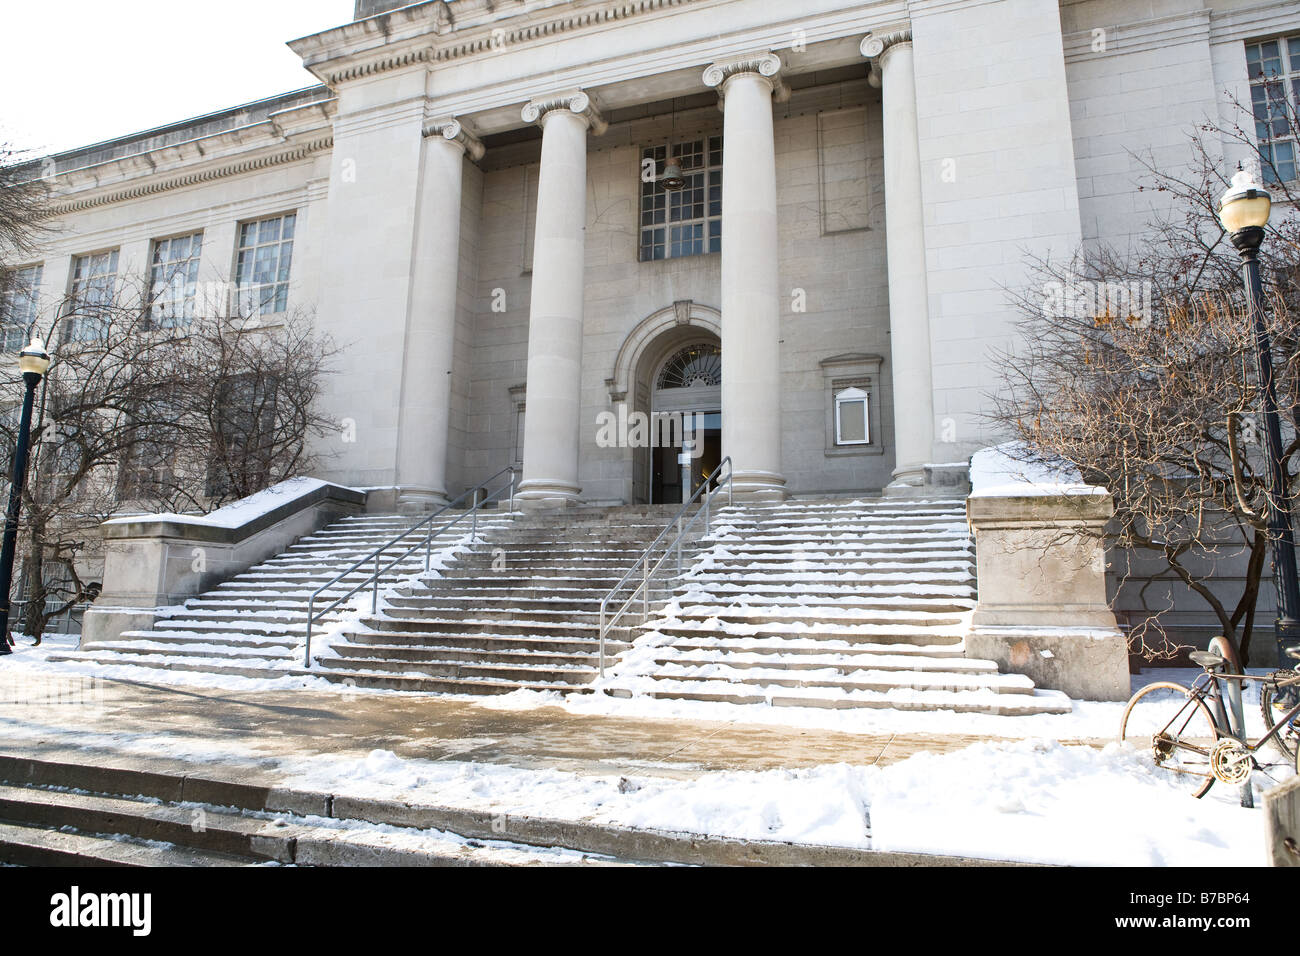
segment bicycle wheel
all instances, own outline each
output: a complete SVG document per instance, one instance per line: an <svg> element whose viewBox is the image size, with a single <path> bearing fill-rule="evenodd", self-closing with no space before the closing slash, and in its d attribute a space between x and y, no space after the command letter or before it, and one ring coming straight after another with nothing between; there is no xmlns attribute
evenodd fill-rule
<svg viewBox="0 0 1300 956"><path fill-rule="evenodd" d="M1296 702L1296 695L1300 693L1300 685L1293 685L1283 688L1276 688L1271 681L1275 679L1293 679L1297 676L1295 671L1279 670L1269 674L1267 680L1261 684L1261 710L1265 728L1270 727L1284 715ZM1286 757L1300 759L1300 733L1294 720L1289 726L1281 729L1270 742L1283 752Z"/></svg>
<svg viewBox="0 0 1300 956"><path fill-rule="evenodd" d="M1198 798L1204 795L1214 783L1210 762L1210 752L1220 735L1211 711L1200 699L1188 697L1189 688L1174 682L1155 682L1139 690L1130 700L1122 718L1120 740L1149 751L1160 773L1185 788Z"/></svg>

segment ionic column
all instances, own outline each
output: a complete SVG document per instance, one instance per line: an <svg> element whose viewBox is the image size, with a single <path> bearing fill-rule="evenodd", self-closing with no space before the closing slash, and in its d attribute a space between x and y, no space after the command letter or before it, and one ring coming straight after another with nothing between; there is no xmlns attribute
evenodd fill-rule
<svg viewBox="0 0 1300 956"><path fill-rule="evenodd" d="M517 493L522 507L533 510L565 506L577 502L580 423L580 388L583 320L587 161L587 131L604 132L606 125L584 92L573 91L530 101L522 110L524 121L540 123L543 133L536 216L529 332L524 450L524 478Z"/></svg>
<svg viewBox="0 0 1300 956"><path fill-rule="evenodd" d="M429 122L424 129L422 181L414 257L410 321L407 329L397 455L398 506L412 510L425 510L446 502L446 471L450 416L451 384L457 302L463 161L467 153L474 161L482 157L485 147L451 118Z"/></svg>
<svg viewBox="0 0 1300 956"><path fill-rule="evenodd" d="M780 305L773 93L786 90L779 80L780 58L766 53L714 63L704 72L705 85L718 88L724 104L721 283L722 393L722 454L732 456L736 493L756 498L785 498L781 456Z"/></svg>
<svg viewBox="0 0 1300 956"><path fill-rule="evenodd" d="M882 37L869 36L860 44L863 55L874 60L879 71L882 95L887 268L888 272L895 453L894 481L888 490L899 492L924 483L924 467L933 454L934 416L930 338L916 94L911 30Z"/></svg>

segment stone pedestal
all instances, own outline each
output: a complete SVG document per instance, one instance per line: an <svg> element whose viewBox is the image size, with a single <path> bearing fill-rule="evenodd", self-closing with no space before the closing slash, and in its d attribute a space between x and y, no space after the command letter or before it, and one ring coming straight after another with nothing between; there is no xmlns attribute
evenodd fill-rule
<svg viewBox="0 0 1300 956"><path fill-rule="evenodd" d="M967 516L976 544L979 599L965 644L968 657L995 660L1003 670L1024 674L1041 687L1063 691L1076 699L1125 700L1130 696L1127 644L1107 601L1105 550L1101 534L1114 509L1111 497L1098 488L1099 494L968 497Z"/></svg>
<svg viewBox="0 0 1300 956"><path fill-rule="evenodd" d="M208 590L289 547L294 541L344 516L365 511L366 493L310 479L291 479L207 516L143 515L109 520L102 525L105 554L103 592L84 614L81 645L118 638L125 631L150 627L166 610ZM250 506L253 498L266 502L264 509Z"/></svg>

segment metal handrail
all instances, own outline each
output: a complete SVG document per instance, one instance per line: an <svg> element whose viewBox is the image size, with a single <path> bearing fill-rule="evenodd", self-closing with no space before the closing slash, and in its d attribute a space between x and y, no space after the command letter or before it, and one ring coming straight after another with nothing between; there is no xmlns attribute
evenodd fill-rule
<svg viewBox="0 0 1300 956"><path fill-rule="evenodd" d="M477 516L480 508L508 491L510 501L509 510L513 512L516 472L512 466L499 471L379 547L314 591L309 597L304 658L304 668L310 669L312 628L315 621L336 608L368 585L372 588L371 614L377 611L378 583L381 576L411 555L422 545L419 541L381 569L380 560L383 553L427 524L429 528L422 543L425 549L424 569L427 574L431 568L431 540L472 515L472 535L477 535ZM374 562L374 571L365 579L321 611L313 612L315 602L321 594L366 564ZM445 512L455 508L473 495L471 507L435 531L431 523ZM478 493L507 472L510 478L506 484L480 498Z"/></svg>
<svg viewBox="0 0 1300 956"><path fill-rule="evenodd" d="M662 531L612 589L605 595L600 604L599 676L603 679L605 672L607 634L617 623L640 594L642 601L642 621L649 616L649 585L670 554L676 550L678 576L682 571L682 541L700 516L704 515L704 526L706 533L709 525L711 500L726 486L729 506L734 502L733 485L734 467L729 455L719 463L714 475L725 465L728 472L723 480L712 476L701 484ZM642 573L640 583L607 622L607 605L614 599L639 567ZM661 556L651 568L650 556L672 528L677 525L677 535L665 548ZM683 524L683 516L702 494L702 505L691 518Z"/></svg>

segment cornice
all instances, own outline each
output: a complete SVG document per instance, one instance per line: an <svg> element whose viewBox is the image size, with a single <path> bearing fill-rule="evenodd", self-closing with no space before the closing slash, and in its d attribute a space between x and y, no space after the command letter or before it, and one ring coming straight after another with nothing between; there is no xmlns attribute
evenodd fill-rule
<svg viewBox="0 0 1300 956"><path fill-rule="evenodd" d="M1063 52L1067 63L1166 48L1187 43L1208 41L1210 36L1211 12L1207 9L1175 15L1104 26L1063 35ZM1098 43L1098 35L1103 39L1105 43Z"/></svg>
<svg viewBox="0 0 1300 956"><path fill-rule="evenodd" d="M333 137L329 135L301 143L290 149L219 165L173 177L153 179L120 189L106 191L82 198L54 203L51 208L51 218L66 215L113 203L134 200L164 192L299 161L319 152L330 149L333 144Z"/></svg>
<svg viewBox="0 0 1300 956"><path fill-rule="evenodd" d="M1211 12L1211 43L1252 40L1300 30L1300 9L1293 0L1271 0L1267 2L1234 10L1215 10Z"/></svg>
<svg viewBox="0 0 1300 956"><path fill-rule="evenodd" d="M421 14L421 6L382 15L289 43L290 47L304 57L304 65L330 87L352 80L423 63L441 63L475 56L496 54L512 46L549 41L559 36L603 24L650 15L664 9L708 2L712 0L607 0L603 5L567 3L551 8L502 16L493 14L490 5L481 12L488 14L478 23L457 29L456 11L448 7L446 17ZM339 48L349 33L361 34L358 39L380 44L376 48L345 52ZM361 32L356 27L389 18L386 27L372 26ZM326 37L340 33L333 52ZM405 15L396 25L392 19L397 12ZM527 22L511 25L512 20L527 18Z"/></svg>
<svg viewBox="0 0 1300 956"><path fill-rule="evenodd" d="M521 115L524 122L542 124L547 114L557 110L567 110L585 119L595 135L600 136L608 129L608 125L587 94L580 90L570 90L533 98L522 108Z"/></svg>

